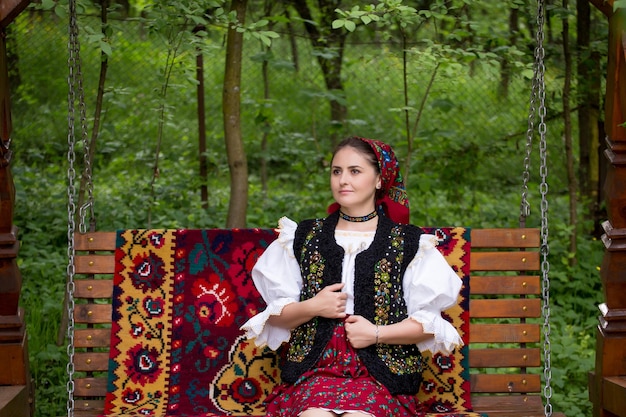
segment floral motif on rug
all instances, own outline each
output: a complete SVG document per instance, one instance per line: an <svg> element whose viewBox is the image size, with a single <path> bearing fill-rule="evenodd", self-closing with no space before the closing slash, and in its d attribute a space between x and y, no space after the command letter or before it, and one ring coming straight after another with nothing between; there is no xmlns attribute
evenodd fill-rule
<svg viewBox="0 0 626 417"><path fill-rule="evenodd" d="M205 230L133 230L119 231L117 237L108 392L105 403L105 414L110 415L200 416L223 415L263 415L264 399L278 381L279 376L276 355L269 350L255 348L253 343L242 341L239 327L265 305L255 288L249 272L259 256L276 235L273 230L248 229L234 230ZM213 381L228 378L228 384Z"/></svg>
<svg viewBox="0 0 626 417"><path fill-rule="evenodd" d="M259 255L277 237L272 229L218 229L190 230L118 230L112 309L112 323L108 391L105 401L105 415L110 416L141 415L164 416L264 416L264 398L280 380L279 355L266 348L259 348L244 338L239 328L248 319L266 306L254 286L250 272ZM439 236L439 248L464 282L459 304L443 313L459 329L467 345L449 356L436 355L428 358L420 397L426 416L472 416L469 392L469 376L467 359L469 336L468 309L469 230L461 228L424 229Z"/></svg>
<svg viewBox="0 0 626 417"><path fill-rule="evenodd" d="M450 355L424 353L425 365L420 391L417 395L428 416L481 416L472 412L470 393L469 366L469 300L470 232L468 228L454 227L456 228L422 228L427 233L436 235L439 241L438 248L451 266L457 273L463 284L457 304L443 312L443 316L457 328L464 342L464 346L457 349Z"/></svg>

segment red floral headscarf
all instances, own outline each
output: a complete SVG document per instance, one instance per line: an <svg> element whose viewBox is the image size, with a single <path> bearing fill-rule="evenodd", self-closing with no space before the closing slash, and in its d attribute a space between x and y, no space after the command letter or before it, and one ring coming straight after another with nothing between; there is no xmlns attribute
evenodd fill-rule
<svg viewBox="0 0 626 417"><path fill-rule="evenodd" d="M376 206L382 208L385 214L392 220L398 223L408 224L410 212L409 207L409 202L400 168L399 163L391 146L383 142L376 140L358 137L361 140L366 143L371 147L377 158L381 177L381 188L382 192L377 193ZM333 203L328 209L328 213L333 212L339 208L337 203Z"/></svg>

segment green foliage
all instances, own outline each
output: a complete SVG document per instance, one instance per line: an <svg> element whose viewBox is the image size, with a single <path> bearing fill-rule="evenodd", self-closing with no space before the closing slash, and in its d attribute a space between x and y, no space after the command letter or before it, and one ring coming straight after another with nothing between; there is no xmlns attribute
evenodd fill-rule
<svg viewBox="0 0 626 417"><path fill-rule="evenodd" d="M446 40L465 41L469 36L458 27L430 26L426 22L453 20L449 2L437 1L417 15L397 1L388 0L373 6L357 6L347 11L337 11L336 30L354 30L353 36L368 40L368 44L348 46L344 52L344 92L327 91L319 75L315 53L334 54L338 51L310 51L305 41L298 42L301 69L297 69L288 44L266 29L269 21L262 19L240 28L253 42L248 41L241 89L243 130L250 171L249 227L274 227L283 214L296 220L324 215L331 198L328 188L329 134L332 130L383 139L392 143L409 174L407 186L412 204L412 223L425 226L516 227L519 215L531 56L522 47L507 46L505 19L475 19L468 23L475 29L476 43L466 47ZM151 18L141 24L112 22L104 39L98 30L82 30L82 53L88 111L90 107L104 40L111 47L105 106L93 169L97 229L104 230L147 226L150 217L152 227L223 227L229 203L229 176L224 147L220 104L224 61L221 49L226 26L234 23L221 2L144 2L137 6ZM62 312L67 246L66 158L67 146L67 78L66 47L61 36L40 35L65 33L65 23L34 13L16 21L21 46L37 40L49 55L27 53L20 56L21 83L14 95L15 130L13 171L17 190L17 205L14 223L19 226L22 245L19 261L24 281L21 304L26 309L32 372L37 384L37 416L63 415L65 403L65 350L55 344ZM567 199L560 191L566 188L560 121L549 122L550 222L552 380L555 410L571 415L589 415L585 374L593 368L595 309L601 299L598 272L603 245L581 233L576 254L568 253ZM209 177L204 185L198 176L195 57L200 49L206 58L207 152ZM402 51L395 44L372 42L386 23L393 33L409 24L422 25L407 49ZM415 149L409 159L405 115L416 121L432 72L437 74L415 132ZM549 114L559 113L559 65L548 66ZM346 103L350 117L342 127L328 125L329 98ZM500 97L497 86L503 57L513 64L509 97ZM538 226L537 158L533 154L530 196L533 212L529 226ZM502 16L511 2L472 2L472 9L489 16ZM265 63L269 66L271 98L265 98L260 66ZM407 52L408 103L403 103L402 53ZM198 190L202 184L209 188L208 208L203 207ZM261 183L261 163L268 164L268 184ZM98 20L82 17L83 28L98 27ZM207 25L195 35L179 29ZM156 157L160 174L152 182ZM167 95L160 89L169 75ZM579 257L577 265L571 266L571 257ZM167 55L176 48L175 60ZM265 148L260 141L267 134Z"/></svg>

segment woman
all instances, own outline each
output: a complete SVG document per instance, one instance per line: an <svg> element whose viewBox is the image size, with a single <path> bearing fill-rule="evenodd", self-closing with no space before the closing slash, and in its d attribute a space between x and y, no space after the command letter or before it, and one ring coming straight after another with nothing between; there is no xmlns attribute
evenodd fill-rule
<svg viewBox="0 0 626 417"><path fill-rule="evenodd" d="M267 399L267 417L332 417L346 415L353 417L398 417L420 415L419 406L415 397L421 381L422 361L420 351L449 353L463 342L455 328L441 317L441 312L455 303L461 286L461 281L436 248L436 238L409 224L409 206L398 162L390 146L379 141L352 136L339 144L332 158L330 184L334 200L325 219L305 220L298 224L284 217L279 222L279 235L259 259L252 272L253 280L268 307L242 326L249 338L255 338L258 346L266 345L275 350L288 341L284 364L280 367L283 381Z"/></svg>

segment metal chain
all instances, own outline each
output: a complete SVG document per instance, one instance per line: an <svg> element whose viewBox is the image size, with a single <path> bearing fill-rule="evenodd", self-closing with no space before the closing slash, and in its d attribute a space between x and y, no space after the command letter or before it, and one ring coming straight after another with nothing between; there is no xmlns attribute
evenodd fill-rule
<svg viewBox="0 0 626 417"><path fill-rule="evenodd" d="M519 224L520 227L526 227L526 220L531 211L530 204L528 200L528 185L530 178L530 164L534 131L534 121L536 117L536 110L535 106L538 93L538 65L535 64L534 72L532 82L530 98L529 113L527 121L526 141L525 156L523 162L524 170L522 176L522 185Z"/></svg>
<svg viewBox="0 0 626 417"><path fill-rule="evenodd" d="M75 324L74 319L74 297L75 285L74 281L75 269L74 261L75 255L74 239L75 231L76 200L75 141L75 118L76 84L79 68L79 51L78 28L76 17L76 7L75 0L69 0L69 6L68 77L68 149L67 157L68 161L67 177L68 181L67 193L68 199L68 229L67 233L68 243L67 253L68 257L67 274L67 309L68 319L67 334L68 340L67 349L68 361L66 370L68 378L67 385L67 417L73 417L75 408L74 395L75 386L74 379L75 368L74 363L74 356L75 352L74 337Z"/></svg>
<svg viewBox="0 0 626 417"><path fill-rule="evenodd" d="M526 151L524 161L524 167L520 209L520 227L526 227L526 219L530 214L530 205L528 201L528 183L530 179L530 161L532 150L532 144L535 127L535 119L539 116L538 130L540 138L540 168L541 224L540 228L541 242L540 251L541 259L542 289L542 309L543 327L544 383L543 395L545 400L544 413L546 417L552 416L553 411L551 402L552 394L552 385L550 327L550 284L549 275L550 265L548 260L549 252L549 245L548 241L549 229L548 220L547 145L546 135L547 129L545 119L547 112L545 101L545 54L544 43L545 5L544 0L537 0L537 27L534 69L530 99L528 122L526 136ZM539 101L539 108L538 113L536 107L537 101Z"/></svg>
<svg viewBox="0 0 626 417"><path fill-rule="evenodd" d="M552 393L551 378L552 380L551 361L550 322L550 281L549 277L550 265L548 258L550 253L548 238L549 233L548 214L548 202L547 197L548 191L547 138L546 140L547 127L545 119L547 112L545 101L546 96L545 87L545 56L544 41L545 5L544 0L537 0L537 45L535 51L535 68L532 98L539 101L538 118L539 116L538 130L540 138L540 166L541 224L540 228L541 242L540 251L541 259L542 289L542 308L543 326L544 382L543 396L545 400L544 413L546 417L552 416L553 411L551 401ZM531 105L533 114L535 102L531 99ZM531 120L529 116L529 128L532 128Z"/></svg>
<svg viewBox="0 0 626 417"><path fill-rule="evenodd" d="M81 62L79 54L79 44L77 39L76 59L78 96L81 122L81 135L83 146L83 160L84 166L83 175L86 180L85 184L88 197L86 202L80 208L79 215L80 217L79 230L82 234L87 232L86 217L87 208L89 211L89 222L91 231L95 230L95 218L94 203L92 169L90 157L90 144L88 139L87 126L86 108L84 96L83 80L81 68Z"/></svg>

